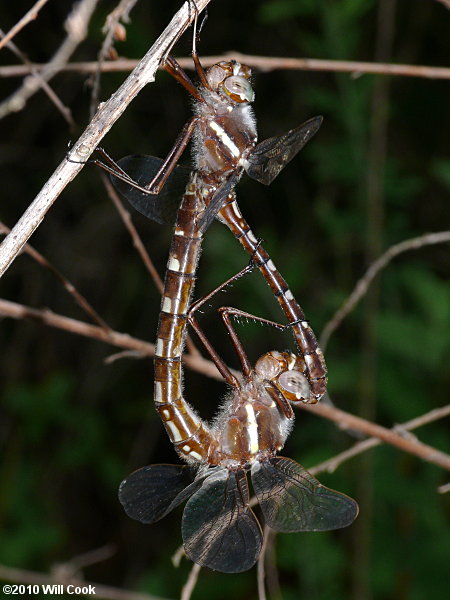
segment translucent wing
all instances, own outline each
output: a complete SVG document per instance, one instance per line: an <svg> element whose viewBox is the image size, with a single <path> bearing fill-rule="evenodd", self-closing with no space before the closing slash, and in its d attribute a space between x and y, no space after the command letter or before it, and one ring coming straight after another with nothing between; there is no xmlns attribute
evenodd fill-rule
<svg viewBox="0 0 450 600"><path fill-rule="evenodd" d="M231 192L241 177L242 170L239 170L230 175L226 181L219 187L212 197L210 202L199 222L199 230L204 233L216 216L219 211L222 207L224 202Z"/></svg>
<svg viewBox="0 0 450 600"><path fill-rule="evenodd" d="M159 223L174 223L176 213L190 176L190 170L182 166L176 166L160 193L156 195L148 194L137 189L130 184L110 174L111 181L120 194L139 212L148 218ZM164 160L152 156L138 155L132 155L120 159L117 163L130 178L141 187L145 187L153 178L158 171Z"/></svg>
<svg viewBox="0 0 450 600"><path fill-rule="evenodd" d="M262 544L262 534L260 526L248 504L249 498L248 487L245 473L241 471L235 473L222 469L204 480L201 488L189 499L184 511L182 523L182 532L185 550L188 557L193 561L214 570L226 573L236 573L250 569L255 563L260 553Z"/></svg>
<svg viewBox="0 0 450 600"><path fill-rule="evenodd" d="M162 518L185 500L201 486L202 480L193 482L196 470L186 466L158 464L144 467L134 472L119 485L119 498L128 516L143 523L154 523Z"/></svg>
<svg viewBox="0 0 450 600"><path fill-rule="evenodd" d="M282 135L269 138L258 144L253 152L248 159L248 163L245 169L248 175L252 178L266 185L270 184L284 167L288 164L313 136L318 131L323 119L320 115L307 121L298 127L289 131Z"/></svg>
<svg viewBox="0 0 450 600"><path fill-rule="evenodd" d="M307 531L323 531L337 529L350 525L358 514L358 505L354 500L345 495L325 487L313 477L299 464L292 460L281 457L276 457L267 461L254 463L252 470L252 483L266 522L272 529L282 532Z"/></svg>

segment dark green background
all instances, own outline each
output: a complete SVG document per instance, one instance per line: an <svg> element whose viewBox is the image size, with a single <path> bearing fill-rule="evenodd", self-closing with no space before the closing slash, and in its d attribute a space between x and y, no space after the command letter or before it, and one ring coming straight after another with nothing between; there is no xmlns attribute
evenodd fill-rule
<svg viewBox="0 0 450 600"><path fill-rule="evenodd" d="M133 469L148 463L178 461L152 406L152 369L150 361L128 358L105 364L114 347L30 322L4 319L1 326L0 501L0 564L47 573L53 565L108 543L117 548L110 559L85 569L85 580L138 590L169 598L176 598L191 566L184 560L176 570L169 560L180 543L180 509L153 527L129 521L117 500L117 484ZM254 82L260 139L280 133L319 113L325 116L320 133L269 189L248 180L239 185L240 206L257 235L261 236L318 334L375 256L393 244L423 233L445 229L450 173L448 159L448 82L435 80L310 72L256 72ZM416 600L445 598L448 543L442 496L435 490L447 480L443 470L390 447L381 447L319 478L323 483L358 498L362 513L353 527L334 533L278 535L273 560L278 569L278 587L271 574L271 598L312 600L375 599ZM332 338L327 351L331 396L338 406L388 426L407 421L447 402L448 294L445 279L448 247L442 244L401 255L381 274L369 301L358 307ZM383 41L379 55L374 48L390 28L388 16L377 26L379 3L363 0L275 0L270 2L214 1L201 36L200 53L206 55L232 50L271 56L371 61L384 54L390 62L444 66L449 12L438 1L397 1L393 23L392 52ZM113 328L153 342L160 300L93 168L88 166L64 192L30 242L70 278ZM86 76L67 72L50 83L73 113L79 128L72 133L43 92L36 94L22 111L0 122L1 220L13 225L64 156L68 140L77 138L88 122L90 90ZM102 143L115 158L132 153L165 154L191 111L186 92L165 74L159 74L156 83L141 93ZM56 280L27 256L18 257L0 284L2 298L86 320ZM201 319L224 359L236 367L236 362L214 308L226 303L274 320L282 317L259 273L252 274L227 291ZM352 445L353 439L330 423L302 412L283 453L309 467ZM216 222L206 236L196 293L206 293L249 260L226 229ZM62 24L72 3L54 1L14 40L33 62L47 61L63 38ZM140 58L179 6L178 2L141 2L132 13L127 42L115 45L121 56ZM256 599L256 571L229 576L202 571L194 599ZM290 337L252 323L238 328L252 361L267 350L293 348ZM206 417L213 415L225 387L189 371L186 375L186 397ZM171 231L133 215L145 243L161 274L164 270ZM88 39L77 49L74 60L94 60L102 41L100 29L114 2L101 2L90 26ZM7 31L31 5L19 0L0 7L0 26ZM447 451L444 424L438 422L417 432L423 441ZM101 98L106 100L126 75L104 75ZM1 80L1 98L15 90L21 79ZM176 57L189 53L189 33L174 48ZM1 65L17 62L7 49L0 53ZM374 139L385 139L385 148L374 149Z"/></svg>

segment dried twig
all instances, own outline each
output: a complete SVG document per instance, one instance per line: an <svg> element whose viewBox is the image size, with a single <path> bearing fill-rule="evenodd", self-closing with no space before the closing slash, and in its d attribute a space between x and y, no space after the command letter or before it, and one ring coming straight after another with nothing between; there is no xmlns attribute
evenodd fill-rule
<svg viewBox="0 0 450 600"><path fill-rule="evenodd" d="M132 73L110 99L102 105L82 135L30 205L7 238L3 242L0 247L0 277L5 272L20 250L42 221L46 213L65 187L77 174L83 167L92 152L132 100L147 83L154 80L154 75L161 61L193 19L194 13L186 2L173 18L168 26ZM197 0L196 5L200 11L208 4L210 0Z"/></svg>
<svg viewBox="0 0 450 600"><path fill-rule="evenodd" d="M257 578L258 596L258 600L267 600L265 585L265 565L267 546L270 533L270 528L266 525L264 525L263 538L263 542L260 555L258 559L257 566Z"/></svg>
<svg viewBox="0 0 450 600"><path fill-rule="evenodd" d="M269 57L243 54L236 51L232 51L219 55L202 57L202 64L207 67L221 61L233 59L265 72L276 70L295 70L350 73L353 77L366 74L413 77L435 79L450 79L450 67L438 67L423 65L414 65L351 61L343 61L319 59L279 57ZM128 72L135 68L138 63L135 59L121 59L105 62L101 66L102 72ZM61 70L64 71L86 73L95 73L97 69L97 61L67 63ZM10 77L23 76L27 71L20 65L6 65L0 67L0 77ZM184 69L193 69L191 58L176 58ZM44 65L36 63L33 65L38 69L42 69Z"/></svg>
<svg viewBox="0 0 450 600"><path fill-rule="evenodd" d="M65 28L68 34L61 46L50 61L43 68L39 73L39 78L32 76L26 78L21 87L8 98L0 104L0 119L11 113L22 110L29 98L40 89L42 80L47 81L51 78L65 65L76 48L86 37L87 27L98 0L80 0L67 19L65 24Z"/></svg>
<svg viewBox="0 0 450 600"><path fill-rule="evenodd" d="M33 65L25 54L11 41L7 43L7 47L22 61L27 69L27 73L32 75L33 79L39 83L39 85L67 121L68 125L73 129L75 126L72 116L71 110L66 106L63 103L51 87L43 78L38 70ZM4 32L0 29L0 36L4 36Z"/></svg>
<svg viewBox="0 0 450 600"><path fill-rule="evenodd" d="M81 321L56 314L48 310L43 310L32 308L0 298L0 316L18 319L30 318L49 326L75 334L99 340L124 349L137 352L142 356L153 357L155 349L153 344L113 330L107 333L101 328ZM223 381L223 379L212 362L203 358L199 355L190 353L183 356L183 363L188 367L208 377Z"/></svg>
<svg viewBox="0 0 450 600"><path fill-rule="evenodd" d="M49 0L38 0L35 4L5 35L0 41L0 50L21 30L30 22L36 19L39 11Z"/></svg>
<svg viewBox="0 0 450 600"><path fill-rule="evenodd" d="M43 267L49 270L62 284L68 293L72 296L74 300L87 315L108 334L111 330L110 328L103 319L91 305L83 295L79 293L75 286L55 267L41 254L30 245L26 244L23 248L23 252L28 254L30 256ZM9 234L11 230L0 221L0 234Z"/></svg>
<svg viewBox="0 0 450 600"><path fill-rule="evenodd" d="M375 261L371 265L357 283L349 296L325 326L320 337L319 343L323 351L324 351L333 332L337 329L344 319L364 296L376 275L394 258L400 254L407 251L421 248L427 245L431 245L450 241L450 231L444 231L427 234L401 242L392 246Z"/></svg>
<svg viewBox="0 0 450 600"><path fill-rule="evenodd" d="M100 87L100 78L102 71L102 66L106 58L109 54L112 46L116 37L118 28L121 21L127 23L129 20L129 14L138 0L121 0L117 7L108 14L102 33L106 33L102 46L98 54L97 64L97 68L95 72L91 98L91 116L93 116L98 103Z"/></svg>
<svg viewBox="0 0 450 600"><path fill-rule="evenodd" d="M197 583L198 577L201 570L201 566L195 563L194 563L191 568L188 578L182 589L181 593L180 600L190 600L191 597Z"/></svg>
<svg viewBox="0 0 450 600"><path fill-rule="evenodd" d="M447 470L450 470L450 456L436 449L417 440L409 439L400 435L394 431L331 406L321 403L314 405L300 404L299 408L331 420L345 427L358 430L368 435L379 439L427 461L435 464Z"/></svg>
<svg viewBox="0 0 450 600"><path fill-rule="evenodd" d="M315 475L324 471L333 472L345 461L369 449L382 444L381 438L371 437L362 441L356 443L349 449L307 470ZM402 435L406 432L450 415L450 404L441 408L434 409L427 413L400 425L394 426L391 430Z"/></svg>

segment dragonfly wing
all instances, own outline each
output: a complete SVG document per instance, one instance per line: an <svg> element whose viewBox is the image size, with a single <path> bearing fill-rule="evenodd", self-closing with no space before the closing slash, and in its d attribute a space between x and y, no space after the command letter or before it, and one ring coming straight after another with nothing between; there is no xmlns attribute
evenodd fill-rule
<svg viewBox="0 0 450 600"><path fill-rule="evenodd" d="M186 466L163 464L157 464L143 467L132 473L119 486L119 498L128 516L143 523L154 523L162 518L185 500L200 487L202 480L193 481L196 470Z"/></svg>
<svg viewBox="0 0 450 600"><path fill-rule="evenodd" d="M132 185L113 175L110 175L111 181L119 193L139 212L148 218L159 223L174 223L176 213L190 176L190 170L182 166L177 166L173 171L159 194L155 195L143 192ZM117 164L131 179L141 187L145 187L154 177L163 163L162 159L151 156L139 155L132 155L120 159Z"/></svg>
<svg viewBox="0 0 450 600"><path fill-rule="evenodd" d="M255 462L252 468L252 483L267 524L276 531L284 532L305 531L323 531L337 529L350 525L358 514L358 505L354 500L343 494L325 487L304 469L301 465L290 459L279 457L275 457L263 462Z"/></svg>
<svg viewBox="0 0 450 600"><path fill-rule="evenodd" d="M196 563L214 570L227 573L236 573L250 569L255 563L260 553L262 544L262 534L260 525L248 505L249 499L247 479L244 471L232 472L222 469L204 479L202 486L188 501L184 511L182 523L182 532L185 550L188 557Z"/></svg>
<svg viewBox="0 0 450 600"><path fill-rule="evenodd" d="M203 234L217 215L217 214L222 207L224 202L238 182L242 174L242 169L231 174L221 186L217 189L199 221L199 229Z"/></svg>
<svg viewBox="0 0 450 600"><path fill-rule="evenodd" d="M249 158L245 170L250 177L266 185L270 184L280 172L296 155L314 135L319 129L323 119L320 115L307 121L298 127L287 132L281 135L266 139L257 145Z"/></svg>

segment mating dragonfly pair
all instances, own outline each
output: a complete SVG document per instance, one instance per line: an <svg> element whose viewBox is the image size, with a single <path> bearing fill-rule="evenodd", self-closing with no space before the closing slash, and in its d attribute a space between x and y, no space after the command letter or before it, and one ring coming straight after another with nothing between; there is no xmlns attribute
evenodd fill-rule
<svg viewBox="0 0 450 600"><path fill-rule="evenodd" d="M250 569L259 557L263 540L261 527L251 508L247 474L251 472L252 485L267 525L280 532L331 530L348 526L358 514L357 503L345 495L324 487L299 464L276 454L282 449L292 427L294 416L292 406L300 402L313 403L319 401L326 389L326 367L315 337L287 284L244 219L236 202L235 187L244 172L267 186L295 156L320 127L322 117L317 117L282 135L257 143L256 124L251 105L254 98L250 68L233 61L219 63L204 71L194 47L193 58L199 83L196 87L173 58L168 58L163 66L194 98L194 115L184 127L165 160L144 156L126 157L115 163L104 153L100 165L108 171L116 188L140 212L156 222L176 222L168 261L156 342L154 399L157 411L175 448L188 465L151 465L135 471L120 485L119 498L129 516L144 523L154 523L186 500L182 523L182 534L186 555L195 562L221 572L234 573ZM236 377L228 368L201 329L195 317L195 311L218 290L191 305L191 299L203 235L215 217L227 226L252 258L271 288L289 323L283 326L230 307L224 307L219 310L242 366L242 377ZM232 392L210 425L201 419L183 396L181 360L188 322L193 327ZM300 354L274 351L264 354L253 368L230 321L236 316L246 316L281 328L289 326L295 337ZM195 168L192 173L176 164L193 136Z"/></svg>

